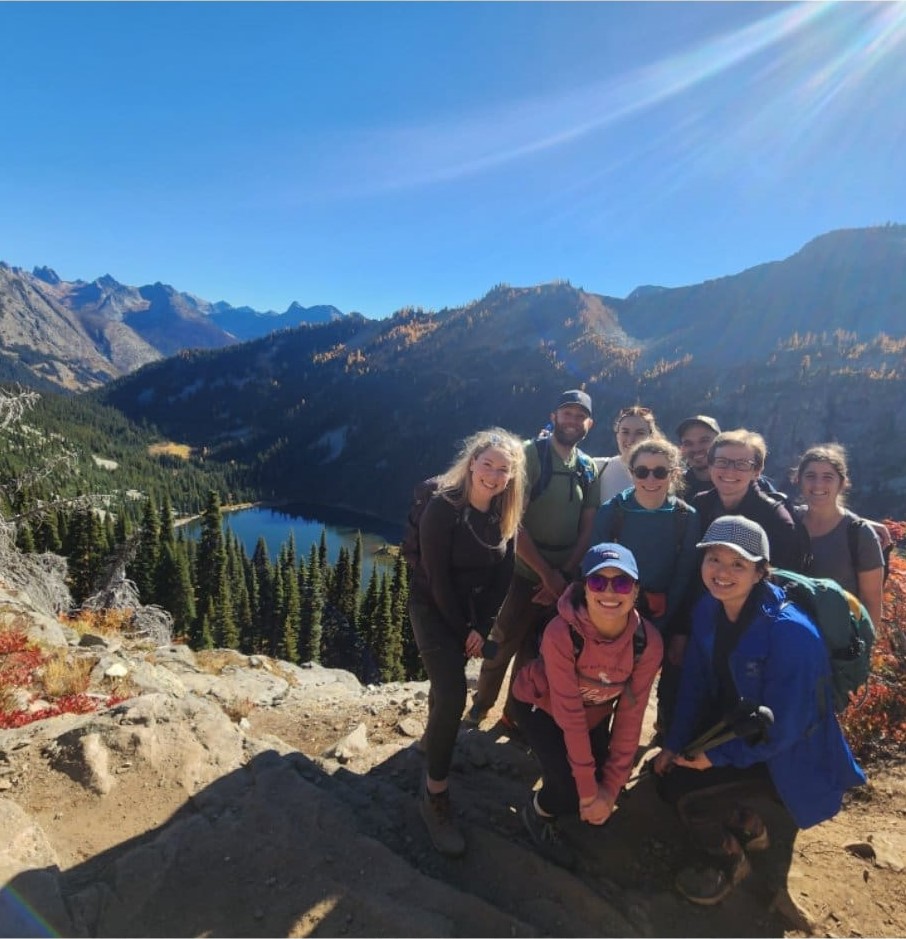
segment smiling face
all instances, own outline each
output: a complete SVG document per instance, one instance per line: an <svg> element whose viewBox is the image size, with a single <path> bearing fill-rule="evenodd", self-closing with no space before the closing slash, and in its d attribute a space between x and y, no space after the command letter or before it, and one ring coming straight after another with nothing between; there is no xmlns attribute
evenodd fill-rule
<svg viewBox="0 0 906 939"><path fill-rule="evenodd" d="M656 508L662 505L667 497L672 479L672 472L667 457L662 454L639 452L634 458L631 469L636 499L644 508ZM637 470L647 471L647 476L643 479L638 477ZM654 473L662 474L663 478L657 478Z"/></svg>
<svg viewBox="0 0 906 939"><path fill-rule="evenodd" d="M829 462L816 460L808 463L799 473L799 487L802 495L810 509L818 509L836 506L845 484L845 480L841 476L837 469Z"/></svg>
<svg viewBox="0 0 906 939"><path fill-rule="evenodd" d="M620 419L615 432L617 445L621 458L627 459L630 451L635 444L651 436L651 431L648 423L643 417L636 415L627 415Z"/></svg>
<svg viewBox="0 0 906 939"><path fill-rule="evenodd" d="M731 548L721 545L712 545L705 550L701 570L702 580L712 596L723 604L726 612L731 620L735 619L752 590L759 582L763 576L756 563L747 559Z"/></svg>
<svg viewBox="0 0 906 939"><path fill-rule="evenodd" d="M683 460L697 475L707 478L708 470L708 451L717 434L705 425L698 423L691 423L685 429L679 444Z"/></svg>
<svg viewBox="0 0 906 939"><path fill-rule="evenodd" d="M630 592L624 594L616 592L612 583L607 583L603 591L592 590L587 577L585 584L585 599L591 621L600 634L609 638L614 638L623 633L629 622L629 615L633 609L639 592L638 582L634 584ZM629 576L618 568L608 566L593 572L608 578Z"/></svg>
<svg viewBox="0 0 906 939"><path fill-rule="evenodd" d="M476 504L490 503L491 499L504 491L512 475L512 467L510 457L505 451L492 447L488 447L473 458L469 468L471 483L470 496L474 497Z"/></svg>
<svg viewBox="0 0 906 939"><path fill-rule="evenodd" d="M587 436L593 425L593 420L587 411L579 405L571 404L559 408L551 414L554 439L561 445L572 448Z"/></svg>
<svg viewBox="0 0 906 939"><path fill-rule="evenodd" d="M750 485L758 475L756 454L752 448L742 444L733 443L720 446L715 450L710 469L711 480L717 491L724 506L730 508L738 504L746 494ZM721 466L724 461L729 461L729 465Z"/></svg>

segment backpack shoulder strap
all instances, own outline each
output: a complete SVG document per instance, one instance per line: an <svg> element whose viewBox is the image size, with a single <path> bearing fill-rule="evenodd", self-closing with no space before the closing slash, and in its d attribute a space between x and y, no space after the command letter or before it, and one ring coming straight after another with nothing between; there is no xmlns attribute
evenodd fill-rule
<svg viewBox="0 0 906 939"><path fill-rule="evenodd" d="M575 657L578 658L583 650L585 641L584 638L573 623L569 623L570 636L572 641Z"/></svg>
<svg viewBox="0 0 906 939"><path fill-rule="evenodd" d="M637 664L643 655L647 647L648 640L646 627L644 618L639 615L639 621L633 634L633 665Z"/></svg>
<svg viewBox="0 0 906 939"><path fill-rule="evenodd" d="M690 505L679 497L675 497L675 508L674 512L676 543L676 555L680 554L684 546L686 534L690 513Z"/></svg>
<svg viewBox="0 0 906 939"><path fill-rule="evenodd" d="M536 437L533 442L538 456L540 468L539 476L532 487L529 498L530 503L535 501L545 490L550 482L553 471L550 437Z"/></svg>

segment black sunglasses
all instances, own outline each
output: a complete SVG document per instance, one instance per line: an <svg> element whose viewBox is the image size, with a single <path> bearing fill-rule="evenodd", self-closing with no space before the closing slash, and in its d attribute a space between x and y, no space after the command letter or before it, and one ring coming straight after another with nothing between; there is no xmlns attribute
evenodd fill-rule
<svg viewBox="0 0 906 939"><path fill-rule="evenodd" d="M632 467L631 473L637 478L642 480L647 479L649 475L653 475L655 479L662 480L666 479L670 474L670 470L662 466L658 466L652 469L645 466Z"/></svg>

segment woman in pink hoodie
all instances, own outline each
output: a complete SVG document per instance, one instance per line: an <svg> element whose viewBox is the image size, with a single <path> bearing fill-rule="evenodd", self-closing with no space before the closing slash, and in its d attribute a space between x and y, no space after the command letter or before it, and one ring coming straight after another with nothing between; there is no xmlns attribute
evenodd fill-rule
<svg viewBox="0 0 906 939"><path fill-rule="evenodd" d="M564 867L573 867L575 857L562 839L555 817L578 812L582 821L601 826L611 816L617 797L631 774L649 694L662 659L662 640L656 628L640 617L634 606L639 593L638 570L634 555L620 544L604 543L591 547L582 561L583 580L570 586L559 599L558 614L544 630L540 657L526 665L518 674L513 686L517 724L541 762L544 786L522 807L521 818L541 854Z"/></svg>

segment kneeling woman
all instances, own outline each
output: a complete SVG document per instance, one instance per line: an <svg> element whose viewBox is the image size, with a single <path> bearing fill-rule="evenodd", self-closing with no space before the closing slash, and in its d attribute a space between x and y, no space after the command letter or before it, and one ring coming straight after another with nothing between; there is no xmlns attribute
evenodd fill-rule
<svg viewBox="0 0 906 939"><path fill-rule="evenodd" d="M604 543L593 546L582 558L583 580L568 587L558 602L558 614L544 630L539 658L527 664L518 674L513 685L515 716L519 727L541 762L543 786L522 809L522 821L542 854L562 866L571 867L575 861L556 824L556 816L577 813L588 824L601 825L609 819L618 795L630 776L640 737L643 717L651 689L662 658L663 642L655 627L640 617L634 606L639 594L638 570L633 553L619 544Z"/></svg>
<svg viewBox="0 0 906 939"><path fill-rule="evenodd" d="M506 594L513 573L515 536L521 516L525 483L524 449L520 440L500 428L492 428L467 438L455 462L439 479L437 491L428 502L419 521L419 565L414 569L410 592L409 613L418 649L430 682L428 719L423 741L427 759L426 789L420 801L420 811L436 850L454 857L465 851L465 838L452 822L448 789L448 773L466 698L465 659L482 655L482 646Z"/></svg>
<svg viewBox="0 0 906 939"><path fill-rule="evenodd" d="M832 704L829 657L821 634L805 613L786 601L781 590L769 582L769 538L761 526L742 516L722 516L711 523L698 547L704 549L701 572L708 593L696 604L675 714L664 748L653 761L662 797L676 806L696 845L715 860L703 869L681 871L676 888L691 901L706 905L717 903L750 872L745 851L767 847L768 837L762 819L734 798L765 796L779 798L798 827L808 828L834 816L840 809L844 791L865 782L864 774L855 762L835 716ZM734 738L696 755L680 756L702 730L737 710L741 699L773 712L773 724L759 743Z"/></svg>

